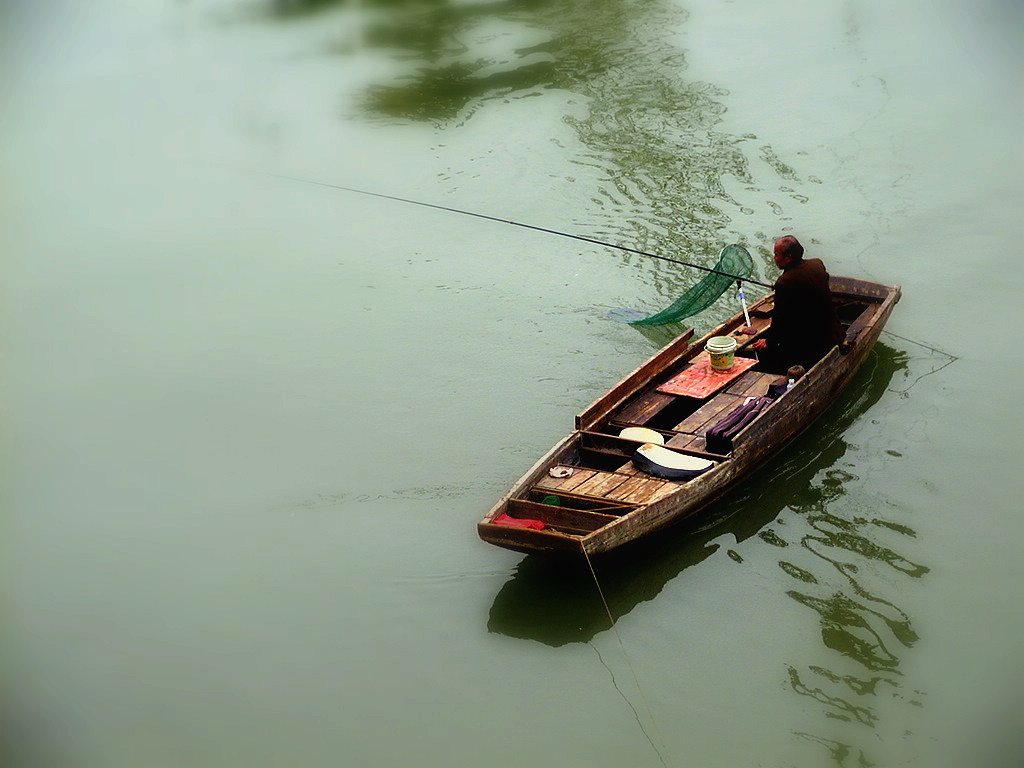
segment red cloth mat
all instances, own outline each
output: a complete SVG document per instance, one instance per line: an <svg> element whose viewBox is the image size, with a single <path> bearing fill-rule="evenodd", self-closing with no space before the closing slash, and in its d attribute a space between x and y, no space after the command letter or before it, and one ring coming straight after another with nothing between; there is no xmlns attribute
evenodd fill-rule
<svg viewBox="0 0 1024 768"><path fill-rule="evenodd" d="M713 394L734 380L759 362L754 358L735 357L733 365L728 371L719 371L711 368L709 356L703 351L690 362L690 364L674 377L657 388L657 391L668 394L685 396L703 399Z"/></svg>
<svg viewBox="0 0 1024 768"><path fill-rule="evenodd" d="M537 530L541 530L545 528L545 524L540 520L520 518L515 518L503 513L496 516L493 520L494 524L512 527L533 529Z"/></svg>

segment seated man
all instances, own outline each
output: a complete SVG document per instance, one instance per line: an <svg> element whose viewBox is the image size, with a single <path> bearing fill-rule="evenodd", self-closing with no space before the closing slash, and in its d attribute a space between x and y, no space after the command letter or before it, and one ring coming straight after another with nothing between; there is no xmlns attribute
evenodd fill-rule
<svg viewBox="0 0 1024 768"><path fill-rule="evenodd" d="M775 294L771 325L764 338L756 340L751 348L767 352L762 358L770 370L781 373L791 366L800 365L809 369L843 339L843 332L835 310L829 286L829 276L821 259L803 259L804 249L794 236L784 236L774 243L774 262L783 272L774 285Z"/></svg>

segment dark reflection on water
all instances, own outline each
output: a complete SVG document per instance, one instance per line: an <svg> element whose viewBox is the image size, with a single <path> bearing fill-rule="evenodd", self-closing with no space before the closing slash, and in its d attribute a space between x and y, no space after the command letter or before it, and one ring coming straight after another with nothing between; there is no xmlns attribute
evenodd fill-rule
<svg viewBox="0 0 1024 768"><path fill-rule="evenodd" d="M885 500L857 500L846 498L848 484L857 478L842 470L833 468L789 506L804 517L804 527L768 532L781 546L800 545L803 567L791 561L798 557L780 559L779 565L794 581L786 595L815 613L823 645L832 653L832 664L788 667L789 684L794 692L816 702L825 718L874 727L879 719L875 706L882 696L898 697L911 706L921 706L921 691L905 691L900 668L904 653L919 639L908 613L896 603L903 578L918 579L929 571L925 565L911 561L897 549L903 541L916 537L915 530L886 518ZM847 744L801 732L804 738L826 744L835 764L845 766L872 764L869 752Z"/></svg>
<svg viewBox="0 0 1024 768"><path fill-rule="evenodd" d="M686 56L672 35L686 23L687 11L666 0L637 3L620 0L510 0L469 4L440 0L363 0L345 24L360 24L359 44L341 46L334 52L345 56L361 46L394 62L387 77L368 86L363 98L363 117L373 120L430 122L452 132L482 110L523 99L545 98L545 119L559 120L574 127L583 149L566 150L552 173L573 184L578 173L589 180L574 223L590 235L658 253L684 255L688 261L711 265L726 242L739 242L759 252L762 266L770 266L767 252L760 246L786 227L787 213L777 202L760 214L779 223L769 231L752 232L745 218L755 212L731 196L726 184L761 192L749 169L752 158L764 163L777 175L774 197L798 205L808 200L792 187L802 179L770 146L751 144L757 136L728 134L718 130L727 92L711 84L686 79ZM649 280L659 297L675 298L700 275L646 259L641 279ZM350 4L328 0L275 0L273 17L285 18ZM615 254L626 262L636 258L631 254Z"/></svg>
<svg viewBox="0 0 1024 768"><path fill-rule="evenodd" d="M557 43L522 45L499 51L492 48L495 40L512 35L517 27L520 33L537 21L539 11L556 4L551 0L507 0L507 2L462 5L439 2L402 4L399 11L378 17L368 28L365 38L368 47L392 50L411 70L399 82L373 85L368 93L366 105L368 112L394 118L440 122L456 119L471 102L497 97L526 96L540 88L553 86L559 78L553 54L560 48ZM471 36L468 30L486 21L499 21L509 25L509 29Z"/></svg>
<svg viewBox="0 0 1024 768"><path fill-rule="evenodd" d="M918 639L909 615L897 604L901 579L918 579L929 570L898 552L898 542L916 536L912 529L887 519L885 499L850 499L850 486L857 478L839 465L850 447L843 433L881 398L897 372L907 373L908 357L879 343L840 400L813 428L728 498L709 509L700 525L684 524L667 531L650 543L595 561L595 569L611 611L616 619L659 594L668 582L718 551L717 538L730 533L740 542L755 536L780 550L779 566L793 582L783 593L814 614L821 640L835 663L789 664L785 676L792 691L815 702L823 717L873 726L879 718L873 706L881 694L902 696L915 706L917 693L903 694L900 681L902 653ZM561 565L528 556L494 599L487 624L490 631L556 646L590 640L610 624L585 561ZM825 744L837 765L869 758L853 746L805 733L797 735ZM771 526L783 509L797 515L784 526ZM730 549L728 554L739 561L742 557Z"/></svg>
<svg viewBox="0 0 1024 768"><path fill-rule="evenodd" d="M714 130L724 110L723 91L708 84L684 80L685 55L666 35L684 23L687 15L673 2L567 2L563 0L512 1L471 6L407 4L402 12L383 16L368 35L368 43L399 50L412 70L398 83L380 83L371 89L367 106L371 113L405 119L443 121L458 117L466 120L489 100L534 97L549 89L585 96L586 115L566 114L562 119L573 126L587 151L571 161L597 171L604 178L588 202L590 231L597 236L615 236L639 249L678 252L711 261L725 240L743 242L749 233L731 227L732 215L747 212L725 190L723 179L730 176L747 185L752 182L742 144L753 137L735 137ZM471 37L468 30L487 16L508 24L503 34L543 35L546 39L492 54L487 37ZM675 269L654 269L653 280L671 296L694 277Z"/></svg>
<svg viewBox="0 0 1024 768"><path fill-rule="evenodd" d="M894 375L906 367L905 355L878 343L858 374L835 405L810 430L724 500L704 511L699 523L683 523L660 532L654 539L593 561L603 590L615 619L629 613L637 604L654 598L671 579L715 553L720 545L713 540L730 533L740 542L758 534L767 543L782 547L789 543L767 527L786 508L797 511L820 510L808 518L814 532L805 536L808 549L824 542L875 555L883 562L907 563L885 547L870 543L870 527L893 530L878 521L846 521L825 511L829 504L847 493L835 468L849 448L842 434L883 395ZM488 627L493 631L555 645L589 641L595 634L608 628L608 621L585 561L564 563L530 555L521 561L514 576L506 583L493 602ZM783 560L779 566L802 584L817 584L821 578L808 570ZM840 567L852 584L855 570ZM859 530L857 534L839 534L850 526ZM826 471L826 479L815 485L815 476ZM852 591L859 596L868 594L858 587Z"/></svg>
<svg viewBox="0 0 1024 768"><path fill-rule="evenodd" d="M319 11L334 6L349 4L349 0L270 0L271 12L277 16L282 17L300 16Z"/></svg>

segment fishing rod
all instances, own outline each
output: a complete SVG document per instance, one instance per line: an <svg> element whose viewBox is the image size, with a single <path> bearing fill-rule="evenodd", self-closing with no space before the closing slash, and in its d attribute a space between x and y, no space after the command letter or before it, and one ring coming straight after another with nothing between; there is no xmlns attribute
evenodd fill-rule
<svg viewBox="0 0 1024 768"><path fill-rule="evenodd" d="M269 173L268 175L287 180L350 192L474 217L594 244L660 260L728 277L734 280L747 282L771 289L773 285L712 268L624 246L598 240L593 238L479 213L431 203L424 202L366 190L278 173Z"/></svg>

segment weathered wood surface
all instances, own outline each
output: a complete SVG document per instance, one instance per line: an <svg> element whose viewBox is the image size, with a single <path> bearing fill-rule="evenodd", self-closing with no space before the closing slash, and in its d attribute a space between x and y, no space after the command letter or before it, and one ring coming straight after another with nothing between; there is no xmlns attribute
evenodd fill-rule
<svg viewBox="0 0 1024 768"><path fill-rule="evenodd" d="M768 373L753 371L748 371L732 385L725 389L726 393L740 396L744 399L748 397L759 397L766 394L770 385L787 381L786 377Z"/></svg>
<svg viewBox="0 0 1024 768"><path fill-rule="evenodd" d="M559 491L570 492L578 496L637 504L647 503L673 483L637 472L624 473L616 472L601 472L586 470L577 472L572 478L557 479L553 478L541 478L534 487L540 490L556 493ZM583 479L572 482L580 474Z"/></svg>
<svg viewBox="0 0 1024 768"><path fill-rule="evenodd" d="M605 394L598 398L576 417L576 429L589 429L612 410L638 391L660 372L671 366L690 352L689 341L694 334L694 329L689 329L668 345L621 380Z"/></svg>
<svg viewBox="0 0 1024 768"><path fill-rule="evenodd" d="M569 492L573 490L583 483L589 480L599 473L595 470L577 466L571 468L574 470L572 476L561 478L552 477L549 475L544 475L537 480L534 487L542 490L556 492Z"/></svg>
<svg viewBox="0 0 1024 768"><path fill-rule="evenodd" d="M889 286L852 278L837 276L831 276L829 285L833 296L837 298L846 296L859 297L867 299L872 299L880 303L894 292L899 293L899 286Z"/></svg>
<svg viewBox="0 0 1024 768"><path fill-rule="evenodd" d="M606 494L607 498L624 501L634 504L647 504L656 499L674 492L678 484L644 475L636 475Z"/></svg>
<svg viewBox="0 0 1024 768"><path fill-rule="evenodd" d="M674 427L674 431L696 434L701 434L709 423L716 421L735 406L742 402L743 398L736 395L723 392L715 396Z"/></svg>
<svg viewBox="0 0 1024 768"><path fill-rule="evenodd" d="M633 476L645 476L645 474L632 463L632 459L619 467L615 471L618 473Z"/></svg>
<svg viewBox="0 0 1024 768"><path fill-rule="evenodd" d="M612 515L560 507L516 499L511 503L509 512L510 516L523 519L534 519L542 521L547 525L554 526L561 529L570 529L577 532L591 532L614 521L617 517Z"/></svg>
<svg viewBox="0 0 1024 768"><path fill-rule="evenodd" d="M629 480L628 476L610 472L598 472L591 478L578 485L573 489L575 493L580 495L604 498L609 497L610 492Z"/></svg>
<svg viewBox="0 0 1024 768"><path fill-rule="evenodd" d="M675 521L691 516L727 491L741 472L735 462L729 461L721 464L716 472L709 472L683 484L674 483L633 512L584 537L582 544L588 553L597 554L611 550L636 539Z"/></svg>
<svg viewBox="0 0 1024 768"><path fill-rule="evenodd" d="M478 534L483 540L500 547L529 554L548 553L574 553L578 555L583 551L583 540L580 535L561 532L551 528L540 530L523 529L495 524L486 519L478 523Z"/></svg>
<svg viewBox="0 0 1024 768"><path fill-rule="evenodd" d="M706 453L706 440L704 434L695 434L682 432L677 434L666 443L666 447L684 450L689 453L694 454ZM710 454L706 458L713 458Z"/></svg>
<svg viewBox="0 0 1024 768"><path fill-rule="evenodd" d="M643 426L662 410L676 401L675 395L664 394L656 391L652 391L643 394L628 404L620 411L616 413L616 419L621 422ZM579 427L583 430L587 427Z"/></svg>
<svg viewBox="0 0 1024 768"><path fill-rule="evenodd" d="M844 342L847 346L852 345L856 342L858 336L873 323L877 321L874 313L866 310L859 315L847 328Z"/></svg>

